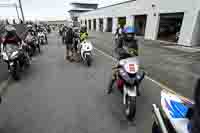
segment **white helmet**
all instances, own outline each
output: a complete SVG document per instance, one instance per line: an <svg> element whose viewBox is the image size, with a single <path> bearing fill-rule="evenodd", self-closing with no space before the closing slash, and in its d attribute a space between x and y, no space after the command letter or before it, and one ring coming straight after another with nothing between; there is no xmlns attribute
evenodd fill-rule
<svg viewBox="0 0 200 133"><path fill-rule="evenodd" d="M27 24L27 28L32 28L33 26L29 24L28 26Z"/></svg>
<svg viewBox="0 0 200 133"><path fill-rule="evenodd" d="M5 28L5 30L9 32L12 31L16 31L16 28L11 25L7 25Z"/></svg>

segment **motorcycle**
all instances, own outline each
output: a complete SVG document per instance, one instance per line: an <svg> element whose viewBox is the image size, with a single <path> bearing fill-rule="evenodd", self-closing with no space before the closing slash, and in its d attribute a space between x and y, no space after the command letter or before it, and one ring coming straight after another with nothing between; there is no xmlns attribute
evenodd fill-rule
<svg viewBox="0 0 200 133"><path fill-rule="evenodd" d="M40 44L37 38L36 37L32 37L30 38L26 38L25 41L30 47L30 54L29 52L30 56L33 56L36 52L37 48L39 53L41 52L40 45Z"/></svg>
<svg viewBox="0 0 200 133"><path fill-rule="evenodd" d="M46 38L46 36L43 32L39 32L38 35L39 43L42 44L48 44L48 42Z"/></svg>
<svg viewBox="0 0 200 133"><path fill-rule="evenodd" d="M24 47L19 47L13 44L7 44L4 48L3 44L0 45L2 46L1 49L2 53L1 54L3 59L8 65L8 70L11 75L14 78L12 79L19 80L20 78L20 70L21 70L26 67L29 67L30 65L30 59L28 53L26 53L24 49L22 48Z"/></svg>
<svg viewBox="0 0 200 133"><path fill-rule="evenodd" d="M152 133L190 133L190 120L192 115L193 110L192 108L194 104L194 102L184 97L174 93L164 90L162 91L161 92L161 107L155 104L152 105L153 109L153 117L154 121L152 127Z"/></svg>
<svg viewBox="0 0 200 133"><path fill-rule="evenodd" d="M80 54L82 61L88 65L89 66L91 66L92 62L92 53L93 47L92 43L86 40L85 40L79 44L81 45L77 47L79 48L77 49L80 49Z"/></svg>
<svg viewBox="0 0 200 133"><path fill-rule="evenodd" d="M131 121L134 119L136 112L136 97L140 95L139 90L139 86L142 80L144 79L145 73L139 73L139 62L137 57L128 57L130 58L123 59L119 61L120 69L119 67L119 72L117 75L117 79L116 81L117 85L117 89L122 93L123 97L123 103L125 106L125 115L128 120Z"/></svg>

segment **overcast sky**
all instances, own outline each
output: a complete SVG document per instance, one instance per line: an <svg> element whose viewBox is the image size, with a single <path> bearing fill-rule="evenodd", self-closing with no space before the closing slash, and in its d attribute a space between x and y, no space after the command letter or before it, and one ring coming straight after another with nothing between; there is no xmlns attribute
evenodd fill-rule
<svg viewBox="0 0 200 133"><path fill-rule="evenodd" d="M71 7L69 3L72 2L90 2L94 3L96 1L98 4L99 2L99 7L101 7L117 3L125 1L128 1L126 0L21 0L25 16L28 19L33 19L37 18L42 19L63 19L70 16L69 15L67 11L71 8ZM6 16L12 17L16 17L17 15L15 8L0 7L0 18L3 17L3 18ZM14 1L18 1L18 0L0 0L0 3L4 2L8 2L10 1L11 3Z"/></svg>

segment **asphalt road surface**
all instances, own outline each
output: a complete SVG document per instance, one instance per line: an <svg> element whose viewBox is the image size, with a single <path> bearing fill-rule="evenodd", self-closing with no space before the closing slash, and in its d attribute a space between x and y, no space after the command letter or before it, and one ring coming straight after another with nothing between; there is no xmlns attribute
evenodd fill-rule
<svg viewBox="0 0 200 133"><path fill-rule="evenodd" d="M61 44L61 40L56 33L49 34L49 45L42 48L43 53L34 58L31 68L22 75L21 81L11 83L8 87L6 94L4 96L3 102L0 106L0 132L3 133L137 133L150 133L151 131L152 118L151 105L153 103L159 103L160 99L160 92L161 88L152 82L145 79L141 86L142 92L142 96L137 98L137 112L135 121L131 123L127 122L123 112L122 98L117 91L109 96L105 94L104 90L107 86L108 79L111 73L111 66L114 61L96 50L94 52L94 61L90 69L81 62L77 63L71 63L63 59L65 50L63 45Z"/></svg>

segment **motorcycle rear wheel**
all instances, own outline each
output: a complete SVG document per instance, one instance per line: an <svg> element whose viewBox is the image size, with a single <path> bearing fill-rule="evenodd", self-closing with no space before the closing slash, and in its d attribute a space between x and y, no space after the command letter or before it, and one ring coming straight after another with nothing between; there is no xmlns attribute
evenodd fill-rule
<svg viewBox="0 0 200 133"><path fill-rule="evenodd" d="M31 64L31 61L29 60L31 60L29 56L27 56L26 59L26 67L29 68Z"/></svg>

